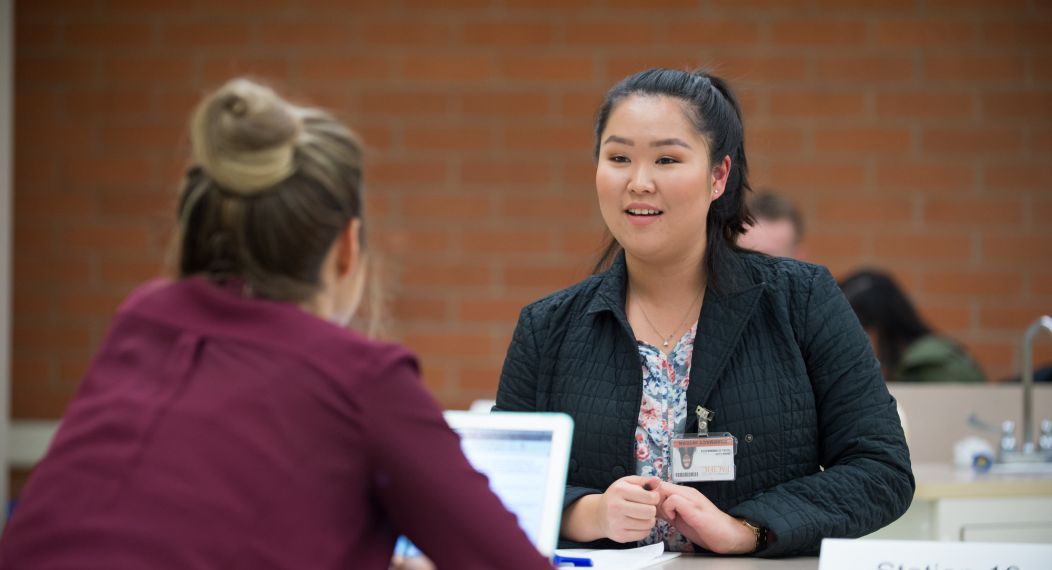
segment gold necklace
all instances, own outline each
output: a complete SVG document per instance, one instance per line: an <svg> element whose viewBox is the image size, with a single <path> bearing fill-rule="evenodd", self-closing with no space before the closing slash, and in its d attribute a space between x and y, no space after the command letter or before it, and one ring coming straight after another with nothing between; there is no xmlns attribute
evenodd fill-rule
<svg viewBox="0 0 1052 570"><path fill-rule="evenodd" d="M637 303L646 321L663 342L663 347L667 348L673 335L686 323L691 313L694 306L701 298L704 292L704 288L702 288L698 295L688 308L683 318L670 335L663 335L657 328L650 319L642 303L637 300Z"/></svg>

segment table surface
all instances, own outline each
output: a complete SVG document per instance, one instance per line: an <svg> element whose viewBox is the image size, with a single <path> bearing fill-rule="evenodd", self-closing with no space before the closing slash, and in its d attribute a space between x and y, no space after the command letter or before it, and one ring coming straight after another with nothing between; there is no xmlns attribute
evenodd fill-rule
<svg viewBox="0 0 1052 570"><path fill-rule="evenodd" d="M683 555L662 564L648 567L661 570L817 570L819 561L817 557L805 557L778 559L765 559L742 557L724 557Z"/></svg>

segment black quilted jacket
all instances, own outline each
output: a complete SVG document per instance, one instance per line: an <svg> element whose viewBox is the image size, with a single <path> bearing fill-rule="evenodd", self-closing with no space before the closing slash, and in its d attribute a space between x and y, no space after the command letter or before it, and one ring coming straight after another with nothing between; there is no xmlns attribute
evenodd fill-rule
<svg viewBox="0 0 1052 570"><path fill-rule="evenodd" d="M894 400L888 393L866 335L827 269L791 260L744 253L738 256L744 278L739 286L720 295L707 289L695 339L687 397L688 427L697 426L693 410L700 404L716 413L709 430L731 432L739 438L735 481L692 484L722 510L766 526L774 537L760 557L816 553L823 537L860 537L892 522L910 506L915 484ZM624 312L627 277L622 253L609 270L527 306L522 312L502 372L495 411L565 411L575 422L565 506L587 494L603 492L613 481L635 471L634 436L642 395L642 367L633 333ZM617 546L610 541L600 541L593 546Z"/></svg>

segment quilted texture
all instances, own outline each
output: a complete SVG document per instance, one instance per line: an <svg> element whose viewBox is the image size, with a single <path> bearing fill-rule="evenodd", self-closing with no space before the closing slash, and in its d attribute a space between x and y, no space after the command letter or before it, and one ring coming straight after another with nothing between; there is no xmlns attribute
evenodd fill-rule
<svg viewBox="0 0 1052 570"><path fill-rule="evenodd" d="M892 396L888 392L864 331L826 268L791 260L746 253L738 255L743 283L721 295L707 289L700 314L687 396L689 428L697 427L693 411L699 403L716 413L709 430L730 432L738 436L737 481L692 484L724 511L768 527L774 539L758 556L815 554L823 537L859 537L896 520L909 507L915 486L907 447ZM527 306L522 311L503 368L495 411L556 411L570 414L575 422L565 506L587 494L598 493L634 469L634 433L642 395L642 371L634 336L624 312L627 274L622 253L609 270ZM592 545L615 546L609 540Z"/></svg>

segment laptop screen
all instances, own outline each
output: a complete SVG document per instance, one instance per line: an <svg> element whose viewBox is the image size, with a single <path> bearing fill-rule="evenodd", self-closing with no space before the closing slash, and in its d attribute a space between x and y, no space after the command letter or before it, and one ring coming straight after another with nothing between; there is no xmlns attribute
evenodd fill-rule
<svg viewBox="0 0 1052 570"><path fill-rule="evenodd" d="M516 516L520 525L533 543L537 544L542 525L543 501L548 483L547 475L551 458L552 432L544 431L487 430L468 428L455 430L460 435L462 450L472 466L488 477L492 491L502 500L506 508Z"/></svg>
<svg viewBox="0 0 1052 570"><path fill-rule="evenodd" d="M520 526L542 554L552 556L557 542L573 426L572 418L564 414L548 413L478 413L447 411L444 415L450 426L460 437L462 451L472 466L488 478L491 490L517 519ZM420 552L402 537L396 547L396 555L415 556Z"/></svg>

